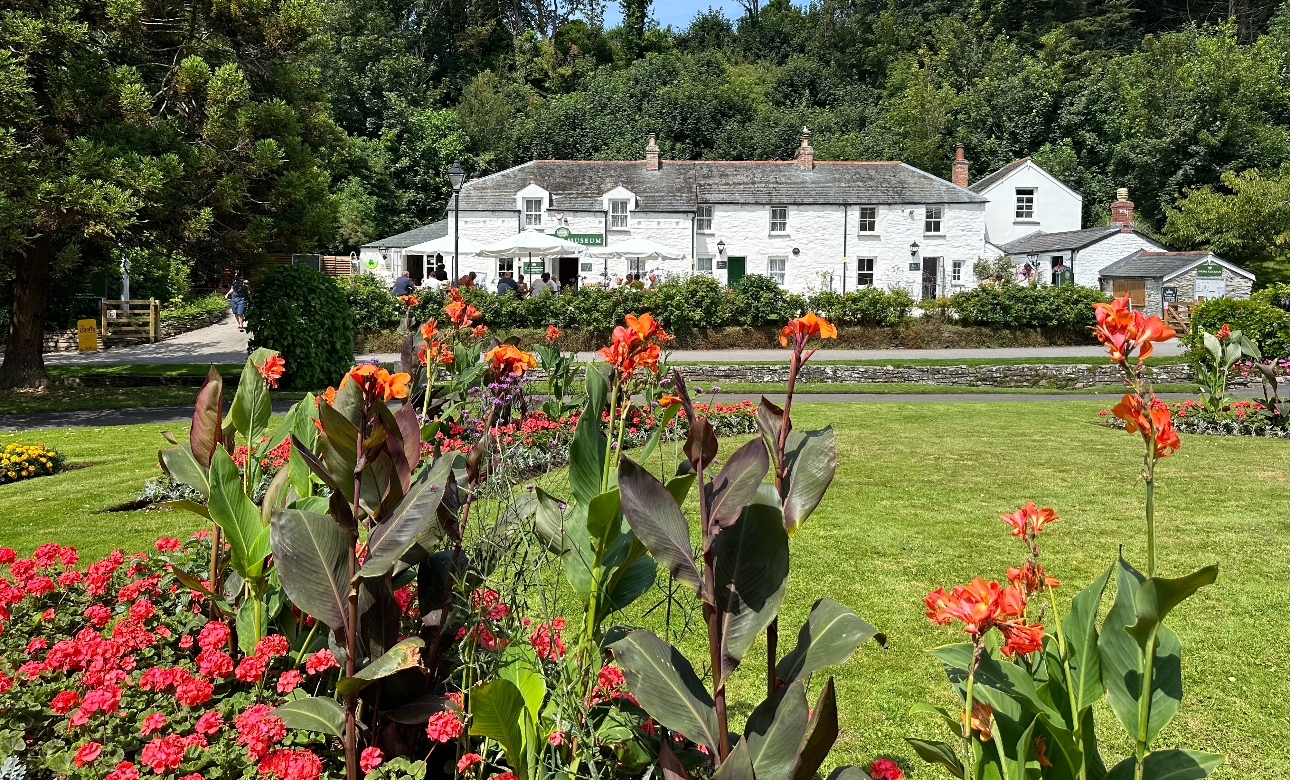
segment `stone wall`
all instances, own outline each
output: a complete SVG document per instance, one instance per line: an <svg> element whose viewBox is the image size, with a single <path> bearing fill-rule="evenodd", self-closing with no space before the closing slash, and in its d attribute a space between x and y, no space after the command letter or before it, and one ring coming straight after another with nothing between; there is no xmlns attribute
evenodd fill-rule
<svg viewBox="0 0 1290 780"><path fill-rule="evenodd" d="M1123 371L1117 366L1106 363L1083 364L975 365L808 365L802 370L801 381L817 383L911 383L950 386L1079 388L1118 384L1123 378ZM788 376L788 365L694 365L678 366L683 376L690 382L727 382L786 383ZM1148 369L1156 383L1187 383L1195 380L1195 372L1191 364L1169 364ZM1242 384L1239 377L1233 377L1232 385Z"/></svg>

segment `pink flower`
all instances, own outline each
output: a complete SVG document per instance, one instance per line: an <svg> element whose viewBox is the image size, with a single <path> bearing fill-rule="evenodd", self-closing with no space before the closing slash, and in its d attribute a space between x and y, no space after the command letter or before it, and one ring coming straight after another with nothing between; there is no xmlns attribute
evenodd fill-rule
<svg viewBox="0 0 1290 780"><path fill-rule="evenodd" d="M322 672L328 669L339 667L338 663L329 649L324 648L318 651L307 658L305 662L305 667L307 674L314 675Z"/></svg>
<svg viewBox="0 0 1290 780"><path fill-rule="evenodd" d="M381 764L383 760L383 753L378 747L368 747L361 752L360 759L360 767L364 774L369 773Z"/></svg>
<svg viewBox="0 0 1290 780"><path fill-rule="evenodd" d="M292 692L303 680L303 676L298 670L292 669L284 672L280 675L276 684L276 690L280 693L284 694Z"/></svg>
<svg viewBox="0 0 1290 780"><path fill-rule="evenodd" d="M145 717L142 722L140 731L142 735L148 735L161 730L167 722L166 716L160 713L153 713Z"/></svg>
<svg viewBox="0 0 1290 780"><path fill-rule="evenodd" d="M884 758L880 758L873 761L869 769L869 775L875 780L902 780L903 776L903 772L895 762L889 759Z"/></svg>
<svg viewBox="0 0 1290 780"><path fill-rule="evenodd" d="M482 755L475 753L465 753L457 763L456 767L458 773L464 773L473 766L482 763Z"/></svg>
<svg viewBox="0 0 1290 780"><path fill-rule="evenodd" d="M233 660L228 654L218 649L206 649L199 653L196 659L199 673L206 677L213 678L224 678L233 673Z"/></svg>
<svg viewBox="0 0 1290 780"><path fill-rule="evenodd" d="M160 552L172 552L178 550L183 545L178 539L166 537L160 537L154 544L155 549Z"/></svg>
<svg viewBox="0 0 1290 780"><path fill-rule="evenodd" d="M65 715L73 709L79 702L79 694L75 691L67 690L59 693L51 700L50 707L54 713L60 715Z"/></svg>
<svg viewBox="0 0 1290 780"><path fill-rule="evenodd" d="M197 733L205 735L212 735L218 731L223 725L221 715L215 711L208 711L200 716L196 722L194 728Z"/></svg>
<svg viewBox="0 0 1290 780"><path fill-rule="evenodd" d="M316 780L321 776L323 769L321 760L309 750L303 749L292 750L280 749L266 756L257 768L261 777L273 777L279 780Z"/></svg>
<svg viewBox="0 0 1290 780"><path fill-rule="evenodd" d="M235 677L240 681L248 683L253 683L259 680L263 675L266 669L265 661L257 657L248 657L243 659L237 666L235 673Z"/></svg>
<svg viewBox="0 0 1290 780"><path fill-rule="evenodd" d="M464 725L455 712L444 710L436 713L430 717L426 730L427 736L435 742L446 743L455 739L462 733Z"/></svg>
<svg viewBox="0 0 1290 780"><path fill-rule="evenodd" d="M144 747L140 754L140 760L151 768L154 774L162 774L177 769L182 761L186 746L182 737L173 734L167 736L155 738Z"/></svg>
<svg viewBox="0 0 1290 780"><path fill-rule="evenodd" d="M190 635L184 635L179 638L178 645L180 649L188 649L192 647L194 643L194 638Z"/></svg>
<svg viewBox="0 0 1290 780"><path fill-rule="evenodd" d="M231 636L231 630L223 623L212 621L203 626L199 633L197 641L199 646L204 650L216 650L226 646Z"/></svg>
<svg viewBox="0 0 1290 780"><path fill-rule="evenodd" d="M86 743L76 750L74 757L74 763L79 767L84 766L95 761L99 756L101 752L101 745L97 742L92 741Z"/></svg>
<svg viewBox="0 0 1290 780"><path fill-rule="evenodd" d="M289 650L289 645L286 637L279 635L270 635L261 639L256 645L254 651L254 656L266 661L274 657L285 655Z"/></svg>
<svg viewBox="0 0 1290 780"><path fill-rule="evenodd" d="M104 780L139 780L139 773L132 762L126 761L122 761L116 765L115 769L106 776Z"/></svg>
<svg viewBox="0 0 1290 780"><path fill-rule="evenodd" d="M563 731L557 729L548 736L548 743L554 746L560 746L564 744L565 740L565 735Z"/></svg>

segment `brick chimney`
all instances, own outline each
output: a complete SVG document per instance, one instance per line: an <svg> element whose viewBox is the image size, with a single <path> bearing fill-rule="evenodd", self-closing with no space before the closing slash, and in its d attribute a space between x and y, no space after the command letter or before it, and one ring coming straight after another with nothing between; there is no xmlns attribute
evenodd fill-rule
<svg viewBox="0 0 1290 780"><path fill-rule="evenodd" d="M1132 230L1134 210L1134 203L1128 200L1128 188L1118 188L1117 193L1117 199L1110 206L1110 217L1112 222L1121 225L1121 232L1127 233Z"/></svg>
<svg viewBox="0 0 1290 780"><path fill-rule="evenodd" d="M658 171L660 168L660 149L656 142L656 133L649 133L645 154L646 170L651 171Z"/></svg>
<svg viewBox="0 0 1290 780"><path fill-rule="evenodd" d="M796 153L796 160L798 167L804 170L810 170L814 168L813 153L813 148L810 143L810 131L805 125L802 129L801 143L799 148Z"/></svg>
<svg viewBox="0 0 1290 780"><path fill-rule="evenodd" d="M952 183L957 186L965 188L968 187L969 177L969 161L965 160L964 147L962 143L955 144L955 157L952 163Z"/></svg>

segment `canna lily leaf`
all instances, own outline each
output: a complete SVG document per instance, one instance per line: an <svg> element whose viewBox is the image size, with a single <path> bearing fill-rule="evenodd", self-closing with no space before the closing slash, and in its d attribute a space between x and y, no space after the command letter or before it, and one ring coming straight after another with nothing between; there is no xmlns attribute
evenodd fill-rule
<svg viewBox="0 0 1290 780"><path fill-rule="evenodd" d="M600 492L606 452L609 443L600 428L600 413L591 413L593 405L589 402L576 427L570 447L569 466L568 465L570 487L575 500L585 506Z"/></svg>
<svg viewBox="0 0 1290 780"><path fill-rule="evenodd" d="M735 746L721 765L713 775L713 780L755 780L755 771L751 759L749 744L746 739L742 739Z"/></svg>
<svg viewBox="0 0 1290 780"><path fill-rule="evenodd" d="M776 616L785 593L789 568L788 540L778 508L753 503L746 507L736 522L718 533L713 543L715 592L711 595L721 617L721 681L727 679L756 639Z"/></svg>
<svg viewBox="0 0 1290 780"><path fill-rule="evenodd" d="M351 534L357 535L357 527L352 508L340 483L324 464L297 436L292 434L292 459L299 457L307 467L311 471L328 487L331 493L329 503L331 515L335 522ZM352 497L352 481L349 495ZM325 438L320 436L316 438L320 441Z"/></svg>
<svg viewBox="0 0 1290 780"><path fill-rule="evenodd" d="M592 569L594 557L586 526L586 508L578 504L570 504L561 509L562 503L537 487L536 529L550 551L560 554L566 579L585 604L590 597L592 586Z"/></svg>
<svg viewBox="0 0 1290 780"><path fill-rule="evenodd" d="M644 462L648 461L660 442L662 433L667 430L672 420L680 410L680 405L673 405L663 409L659 417L658 425L648 439L638 456L639 461Z"/></svg>
<svg viewBox="0 0 1290 780"><path fill-rule="evenodd" d="M526 713L524 696L509 679L498 678L475 688L470 692L469 701L471 719L470 734L495 739L503 748L508 762L519 777L525 777L523 756L525 744L525 723Z"/></svg>
<svg viewBox="0 0 1290 780"><path fill-rule="evenodd" d="M706 418L699 418L691 427L687 435L683 450L691 465L697 471L706 468L716 457L718 450L718 441L714 430Z"/></svg>
<svg viewBox="0 0 1290 780"><path fill-rule="evenodd" d="M356 577L377 577L388 573L411 548L420 541L427 530L441 533L437 512L444 495L453 460L451 457L441 457L432 467L424 470L391 513L373 530L369 540L368 555Z"/></svg>
<svg viewBox="0 0 1290 780"><path fill-rule="evenodd" d="M1171 749L1151 752L1144 758L1142 780L1201 780L1213 772L1223 761L1223 756L1214 754L1185 750ZM1130 757L1123 760L1113 767L1104 780L1133 780L1136 768L1134 759Z"/></svg>
<svg viewBox="0 0 1290 780"><path fill-rule="evenodd" d="M249 444L257 443L270 422L272 411L267 382L256 367L257 362L262 363L277 352L265 349L257 349L247 360L243 368L229 413L229 417L235 428Z"/></svg>
<svg viewBox="0 0 1290 780"><path fill-rule="evenodd" d="M678 650L646 629L637 629L608 647L623 673L628 688L643 708L663 726L705 745L715 754L718 748L718 733L715 705L690 663Z"/></svg>
<svg viewBox="0 0 1290 780"><path fill-rule="evenodd" d="M618 479L624 516L635 535L655 559L665 567L673 577L687 585L697 594L702 595L703 587L690 544L690 533L688 523L672 493L655 477L628 457L620 458Z"/></svg>
<svg viewBox="0 0 1290 780"><path fill-rule="evenodd" d="M782 686L764 700L754 709L747 722L744 737L756 777L762 780L788 780L804 738L808 723L808 708L803 681L799 680L788 685Z"/></svg>
<svg viewBox="0 0 1290 780"><path fill-rule="evenodd" d="M670 740L661 740L658 758L663 780L692 780L691 776L672 750L669 744Z"/></svg>
<svg viewBox="0 0 1290 780"><path fill-rule="evenodd" d="M607 555L618 539L623 524L621 519L619 491L615 489L597 495L588 503L587 516L587 533L599 561Z"/></svg>
<svg viewBox="0 0 1290 780"><path fill-rule="evenodd" d="M744 444L729 457L710 485L706 486L711 522L722 528L727 527L737 519L743 507L755 500L758 488L769 472L769 459L764 445L760 440L754 439Z"/></svg>
<svg viewBox="0 0 1290 780"><path fill-rule="evenodd" d="M230 546L231 561L235 570L244 578L251 579L261 575L265 558L271 553L268 534L262 533L268 529L262 520L259 509L243 491L240 473L228 452L219 447L213 456L210 477L210 495L208 507L212 520L221 527Z"/></svg>
<svg viewBox="0 0 1290 780"><path fill-rule="evenodd" d="M806 520L819 504L835 475L837 463L836 444L833 429L829 426L819 430L809 431L790 431L785 446L786 476L782 486L784 523L790 535Z"/></svg>
<svg viewBox="0 0 1290 780"><path fill-rule="evenodd" d="M1145 654L1148 644L1165 618L1172 609L1195 593L1199 588L1217 581L1218 565L1211 565L1183 577L1174 579L1157 577L1150 578L1141 584L1135 597L1136 623L1124 629L1135 638Z"/></svg>
<svg viewBox="0 0 1290 780"><path fill-rule="evenodd" d="M343 737L345 711L333 698L315 696L290 701L276 708L272 714L281 719L287 728L318 732L338 737Z"/></svg>
<svg viewBox="0 0 1290 780"><path fill-rule="evenodd" d="M802 679L822 668L841 664L848 660L860 644L869 639L878 636L877 630L860 618L852 610L829 598L825 597L817 600L813 606L807 621L799 631L797 646L776 665L776 676L787 682Z"/></svg>
<svg viewBox="0 0 1290 780"><path fill-rule="evenodd" d="M423 639L413 637L400 642L353 676L340 679L336 686L337 691L343 695L355 693L376 680L390 676L400 671L420 665L420 652L424 645Z"/></svg>
<svg viewBox="0 0 1290 780"><path fill-rule="evenodd" d="M531 645L527 643L512 643L503 652L500 666L497 673L500 678L508 680L520 691L525 705L534 721L538 720L546 693L546 682L535 653Z"/></svg>
<svg viewBox="0 0 1290 780"><path fill-rule="evenodd" d="M192 487L204 496L209 497L210 490L207 470L201 466L187 447L179 446L159 451L159 461L166 473L174 480Z"/></svg>
<svg viewBox="0 0 1290 780"><path fill-rule="evenodd" d="M1068 663L1074 686L1075 705L1079 710L1075 718L1103 696L1103 687L1101 677L1101 661L1098 649L1097 612L1107 583L1114 568L1113 566L1074 597L1069 611L1062 623L1068 651Z"/></svg>
<svg viewBox="0 0 1290 780"><path fill-rule="evenodd" d="M964 768L954 748L944 742L924 740L906 737L906 741L912 746L917 754L927 763L939 764L946 768L954 777L964 778Z"/></svg>
<svg viewBox="0 0 1290 780"><path fill-rule="evenodd" d="M839 727L834 680L829 676L812 712L804 736L790 775L790 780L812 780L829 753L839 734Z"/></svg>
<svg viewBox="0 0 1290 780"><path fill-rule="evenodd" d="M779 467L778 450L778 439L783 425L783 410L763 396L760 401L756 414L757 423L771 461L777 468Z"/></svg>
<svg viewBox="0 0 1290 780"><path fill-rule="evenodd" d="M195 461L204 468L209 468L215 449L219 446L221 438L223 404L222 400L223 380L215 366L211 365L196 400L189 437L189 448Z"/></svg>
<svg viewBox="0 0 1290 780"><path fill-rule="evenodd" d="M348 577L348 562L354 541L329 517L295 509L280 509L273 512L270 523L270 539L275 558L275 569L283 588L294 605L340 634L346 631L349 588Z"/></svg>

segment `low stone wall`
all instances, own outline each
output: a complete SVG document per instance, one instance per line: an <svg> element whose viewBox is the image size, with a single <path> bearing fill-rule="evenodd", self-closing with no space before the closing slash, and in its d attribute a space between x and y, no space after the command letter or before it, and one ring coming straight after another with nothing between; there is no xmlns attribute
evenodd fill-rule
<svg viewBox="0 0 1290 780"><path fill-rule="evenodd" d="M1120 367L1106 363L1086 364L943 365L808 365L801 371L800 380L815 383L911 383L949 386L1081 388L1116 384L1122 381L1123 373ZM789 366L784 365L695 365L677 366L687 381L716 382L787 383ZM1167 364L1149 369L1153 381L1160 383L1186 383L1195 381L1195 370L1190 364ZM1232 385L1243 384L1240 377L1233 377Z"/></svg>
<svg viewBox="0 0 1290 780"><path fill-rule="evenodd" d="M218 312L177 320L163 320L160 325L160 340L164 340L183 333L213 325L223 320L229 314L228 309ZM45 332L43 352L78 352L78 335L75 329L68 330ZM139 335L123 336L111 335L109 339L111 348L148 343L148 337ZM99 349L105 349L103 335L99 333Z"/></svg>

